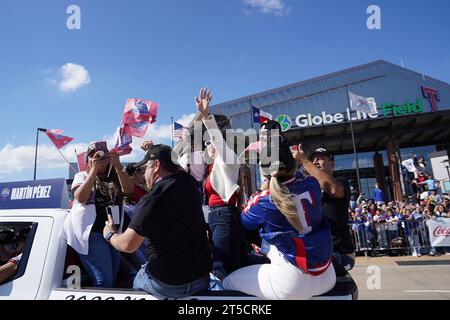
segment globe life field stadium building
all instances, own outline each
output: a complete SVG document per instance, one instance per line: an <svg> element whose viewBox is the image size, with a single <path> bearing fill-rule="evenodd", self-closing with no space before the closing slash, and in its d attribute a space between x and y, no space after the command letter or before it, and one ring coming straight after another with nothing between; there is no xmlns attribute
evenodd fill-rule
<svg viewBox="0 0 450 320"><path fill-rule="evenodd" d="M322 146L336 155L336 176L342 176L348 179L353 186L358 187L349 116L352 117L355 143L358 154L361 189L369 196L376 180L382 185L389 199L401 200L406 194L401 172L401 162L416 155L425 157L429 165L430 154L439 151L450 151L450 85L444 82L384 61L377 61L367 64L267 91L215 105L210 108L212 114L225 115L231 118L231 128L259 129L259 125L252 123L252 106L269 113L281 123L286 137L291 145L301 143L308 151ZM375 97L379 111L374 114L366 114L359 112L349 112L348 105L347 90L355 94L366 97Z"/></svg>

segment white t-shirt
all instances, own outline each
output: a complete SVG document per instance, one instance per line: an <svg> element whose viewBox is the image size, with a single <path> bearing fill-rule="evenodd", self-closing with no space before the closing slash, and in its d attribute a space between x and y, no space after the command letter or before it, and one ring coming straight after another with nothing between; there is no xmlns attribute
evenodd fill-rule
<svg viewBox="0 0 450 320"><path fill-rule="evenodd" d="M191 174L198 182L202 181L205 175L205 164L203 158L203 151L196 151L189 154L185 154L181 156L178 160L178 164L187 172Z"/></svg>

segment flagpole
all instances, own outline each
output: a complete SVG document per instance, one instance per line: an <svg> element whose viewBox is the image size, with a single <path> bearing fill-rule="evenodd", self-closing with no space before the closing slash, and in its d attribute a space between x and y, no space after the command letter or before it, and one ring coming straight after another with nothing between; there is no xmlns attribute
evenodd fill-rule
<svg viewBox="0 0 450 320"><path fill-rule="evenodd" d="M78 169L78 172L82 171L81 170L80 166L78 162L78 155L76 149L77 148L74 148L74 152L76 156Z"/></svg>
<svg viewBox="0 0 450 320"><path fill-rule="evenodd" d="M58 149L56 145L54 145L57 150L63 158L66 161L70 168L71 169L75 172L73 173L77 173L79 172L75 169L74 168L71 164L63 154L60 150L61 149Z"/></svg>
<svg viewBox="0 0 450 320"><path fill-rule="evenodd" d="M345 86L346 90L348 107L348 113L351 131L352 140L354 155L356 163L356 169L358 186L359 192L362 192L361 185L360 177L359 166L358 154L356 148L354 133L352 120L351 107L349 93L348 86L349 85Z"/></svg>
<svg viewBox="0 0 450 320"><path fill-rule="evenodd" d="M171 123L172 131L171 140L172 150L174 147L174 124L173 117L171 117Z"/></svg>
<svg viewBox="0 0 450 320"><path fill-rule="evenodd" d="M253 112L253 105L252 100L253 99L249 98L250 110L250 128L253 129L254 129ZM259 167L255 165L254 166L254 172L255 190L257 190L258 189L257 180L258 177L257 176ZM257 141L259 141L258 133L256 134L257 138Z"/></svg>

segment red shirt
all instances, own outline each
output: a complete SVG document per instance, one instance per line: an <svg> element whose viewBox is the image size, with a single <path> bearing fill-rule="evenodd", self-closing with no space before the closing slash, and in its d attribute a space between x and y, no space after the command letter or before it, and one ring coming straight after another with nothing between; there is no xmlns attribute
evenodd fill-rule
<svg viewBox="0 0 450 320"><path fill-rule="evenodd" d="M221 198L213 188L211 183L210 176L208 176L205 183L205 187L204 188L206 197L208 200L208 205L210 206L214 206L233 205L235 206L237 204L238 196L236 192L234 193L228 202L228 203L224 202ZM211 165L209 169L209 173L211 173L213 166Z"/></svg>
<svg viewBox="0 0 450 320"><path fill-rule="evenodd" d="M135 185L134 188L133 193L130 197L133 202L133 203L137 204L141 198L147 194L148 192L143 188L139 186Z"/></svg>

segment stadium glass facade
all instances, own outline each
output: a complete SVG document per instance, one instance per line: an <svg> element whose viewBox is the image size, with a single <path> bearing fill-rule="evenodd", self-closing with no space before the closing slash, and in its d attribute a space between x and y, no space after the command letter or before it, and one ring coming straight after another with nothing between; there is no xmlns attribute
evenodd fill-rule
<svg viewBox="0 0 450 320"><path fill-rule="evenodd" d="M347 178L353 186L357 187L356 166L350 128L350 117L353 127L355 143L358 153L361 190L370 196L376 181L381 182L388 198L400 200L406 191L402 188L401 161L411 158L415 155L422 156L429 162L429 154L435 151L450 150L450 85L417 72L381 60L360 66L219 104L211 107L212 114L224 115L231 119L231 127L245 130L250 128L259 129L259 124L252 124L252 105L270 114L283 125L285 135L291 144L301 143L310 150L320 147L325 147L336 155L336 175ZM347 91L365 97L372 97L376 99L378 109L376 113L370 114L349 111ZM258 175L255 171L255 184L258 185Z"/></svg>

